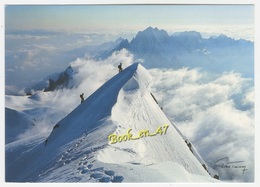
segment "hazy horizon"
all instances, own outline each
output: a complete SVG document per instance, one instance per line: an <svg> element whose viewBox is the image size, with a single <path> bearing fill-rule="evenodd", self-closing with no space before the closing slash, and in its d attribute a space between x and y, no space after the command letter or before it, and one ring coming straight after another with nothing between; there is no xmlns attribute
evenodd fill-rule
<svg viewBox="0 0 260 187"><path fill-rule="evenodd" d="M126 38L130 41L138 32L143 30L150 26L154 28L163 29L171 36L176 32L189 31L196 31L201 33L202 37L206 38L223 34L234 39L238 39L242 38L247 40L254 41L254 5L79 5L9 5L5 7L5 58L6 90L18 90L35 82L53 73L63 71L76 57L67 53L83 46L91 46L113 41L120 37Z"/></svg>
<svg viewBox="0 0 260 187"><path fill-rule="evenodd" d="M6 30L47 30L86 33L108 34L113 35L133 34L150 26L167 30L170 34L176 32L194 30L206 34L224 34L236 39L242 38L254 41L254 5L83 5L79 6L73 5L41 5L37 6L33 5L29 6L21 5L10 5L5 8L6 12L5 14Z"/></svg>

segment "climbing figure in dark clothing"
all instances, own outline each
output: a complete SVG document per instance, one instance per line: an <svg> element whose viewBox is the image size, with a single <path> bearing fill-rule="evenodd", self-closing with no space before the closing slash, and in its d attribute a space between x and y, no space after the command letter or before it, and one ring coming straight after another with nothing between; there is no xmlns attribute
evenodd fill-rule
<svg viewBox="0 0 260 187"><path fill-rule="evenodd" d="M81 105L83 103L84 99L84 94L83 92L80 96L81 100Z"/></svg>
<svg viewBox="0 0 260 187"><path fill-rule="evenodd" d="M123 70L122 65L122 63L121 63L118 65L119 73Z"/></svg>

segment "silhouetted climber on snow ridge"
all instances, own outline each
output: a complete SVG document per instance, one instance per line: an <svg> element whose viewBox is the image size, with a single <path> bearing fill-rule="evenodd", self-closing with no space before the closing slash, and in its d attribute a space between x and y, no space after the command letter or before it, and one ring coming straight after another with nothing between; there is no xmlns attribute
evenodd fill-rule
<svg viewBox="0 0 260 187"><path fill-rule="evenodd" d="M121 72L123 70L122 65L122 64L121 62L118 66L119 72Z"/></svg>
<svg viewBox="0 0 260 187"><path fill-rule="evenodd" d="M81 100L81 105L83 103L84 99L84 94L83 92L80 96Z"/></svg>

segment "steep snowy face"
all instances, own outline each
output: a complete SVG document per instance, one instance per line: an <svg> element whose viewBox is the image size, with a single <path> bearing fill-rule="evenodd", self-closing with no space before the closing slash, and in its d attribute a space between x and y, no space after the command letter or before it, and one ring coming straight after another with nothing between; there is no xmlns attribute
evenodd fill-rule
<svg viewBox="0 0 260 187"><path fill-rule="evenodd" d="M103 85L95 92L90 96L80 105L75 109L67 116L59 122L57 123L48 139L48 144L51 144L52 141L59 144L63 144L78 137L82 135L83 133L98 127L98 125L102 125L102 120L107 117L110 116L112 107L116 102L118 93L121 88L133 75L137 68L138 64L134 64L124 70L123 72L116 75Z"/></svg>
<svg viewBox="0 0 260 187"><path fill-rule="evenodd" d="M109 145L104 149L100 151L97 158L101 161L107 163L133 164L140 165L152 165L170 161L179 165L190 173L200 175L209 176L205 169L202 166L189 149L184 140L176 130L172 124L158 105L154 96L150 93L149 88L151 81L151 76L145 68L139 65L132 78L128 80L126 84L120 90L117 101L112 110L111 119L117 130L108 136Z"/></svg>
<svg viewBox="0 0 260 187"><path fill-rule="evenodd" d="M59 146L70 142L81 136L84 132L88 133L94 131L99 131L105 136L107 136L107 140L103 139L101 144L106 147L100 150L97 159L106 163L117 163L119 162L123 164L134 163L146 165L155 164L162 162L171 161L175 162L180 165L190 173L207 176L209 175L189 149L184 140L176 130L158 105L154 96L150 93L149 88L152 79L150 74L144 67L139 64L134 64L115 76L102 86L71 113L66 117L55 125L53 131L46 141L47 146ZM101 132L104 125L109 126L111 130L116 129L115 131L105 132ZM117 157L118 153L120 158Z"/></svg>
<svg viewBox="0 0 260 187"><path fill-rule="evenodd" d="M26 182L31 181L53 181L57 182L76 181L101 182L113 182L124 181L128 182L171 181L211 181L212 179L199 161L193 154L191 149L158 105L155 98L149 90L149 87L152 80L150 75L146 69L139 64L135 63L113 77L102 86L69 114L55 125L51 133L45 142L42 137L14 142L6 146L6 181L22 181ZM165 172L165 166L169 166Z"/></svg>
<svg viewBox="0 0 260 187"><path fill-rule="evenodd" d="M26 154L22 154L23 149L13 149L13 146L19 145L19 141L17 144L9 144L6 148L6 157L8 158L6 162L6 181L33 181L38 180L39 176L43 173L48 170L56 171L57 165L60 166L62 160L58 159L64 154L65 156L67 152L70 152L75 160L79 159L79 157L84 156L82 148L79 153L69 151L66 149L69 147L76 141L88 134L87 140L81 144L85 146L85 152L91 153L93 148L97 149L108 144L107 135L114 130L114 125L107 120L111 114L111 109L116 102L119 91L133 75L137 68L138 64L133 64L122 72L114 76L89 97L69 114L55 125L51 133L48 137L46 141L43 141L32 149L25 150ZM70 169L73 174L78 170ZM13 158L13 155L21 155Z"/></svg>
<svg viewBox="0 0 260 187"><path fill-rule="evenodd" d="M127 164L148 165L171 161L184 168L187 172L198 175L209 176L201 164L192 153L184 140L176 130L158 105L155 98L149 91L149 86L152 80L151 76L147 70L139 64L133 64L122 72L115 76L101 87L72 112L66 117L55 125L52 132L45 143L47 148L52 147L61 146L69 143L80 137L85 133L89 134L94 133L102 134L100 141L96 143L100 145L97 150L97 160L109 164L119 163L123 165ZM108 128L111 130L102 131Z"/></svg>

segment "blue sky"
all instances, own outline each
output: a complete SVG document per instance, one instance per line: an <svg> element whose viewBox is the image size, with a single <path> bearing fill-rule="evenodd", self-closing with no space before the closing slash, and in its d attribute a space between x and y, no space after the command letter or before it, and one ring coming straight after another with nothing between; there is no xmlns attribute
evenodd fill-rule
<svg viewBox="0 0 260 187"><path fill-rule="evenodd" d="M232 26L237 27L253 27L254 21L254 5L109 5L63 6L49 6L45 5L39 6L17 6L14 5L5 7L6 29L43 29L76 31L81 30L92 32L109 31L137 31L142 30L149 26L157 27L163 29L173 31L181 27L186 28L193 27L194 29L202 27L228 27Z"/></svg>

